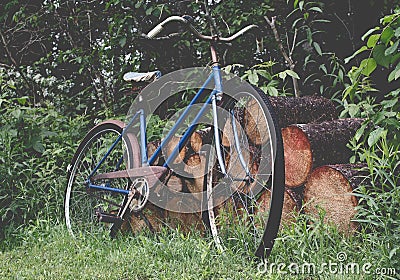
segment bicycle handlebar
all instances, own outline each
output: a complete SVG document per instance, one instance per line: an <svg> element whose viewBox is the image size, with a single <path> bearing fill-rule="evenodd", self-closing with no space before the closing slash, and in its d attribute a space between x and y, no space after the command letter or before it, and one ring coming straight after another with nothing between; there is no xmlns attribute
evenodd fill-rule
<svg viewBox="0 0 400 280"><path fill-rule="evenodd" d="M204 35L199 32L189 21L189 20L184 17L178 16L171 16L166 19L157 25L151 30L148 32L147 37L151 39L151 38L155 38L164 28L165 25L171 22L176 21L180 22L186 25L193 34L198 38L202 40L209 41L231 42L248 31L254 28L260 28L256 25L252 24L245 27L240 30L236 33L229 37L224 37Z"/></svg>

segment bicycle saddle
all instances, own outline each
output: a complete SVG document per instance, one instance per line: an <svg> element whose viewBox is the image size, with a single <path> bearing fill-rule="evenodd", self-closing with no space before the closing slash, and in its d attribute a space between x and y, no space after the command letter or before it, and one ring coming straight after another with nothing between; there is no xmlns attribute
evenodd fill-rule
<svg viewBox="0 0 400 280"><path fill-rule="evenodd" d="M128 82L151 82L155 80L160 77L161 77L161 72L159 71L153 71L151 72L144 73L132 72L128 72L124 74L123 79Z"/></svg>

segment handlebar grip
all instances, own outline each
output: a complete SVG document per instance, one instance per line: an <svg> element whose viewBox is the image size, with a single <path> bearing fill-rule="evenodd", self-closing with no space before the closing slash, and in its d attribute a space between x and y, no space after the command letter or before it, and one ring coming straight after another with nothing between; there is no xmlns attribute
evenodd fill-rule
<svg viewBox="0 0 400 280"><path fill-rule="evenodd" d="M161 22L160 24L156 25L147 35L147 37L152 38L156 37L164 28L164 27Z"/></svg>

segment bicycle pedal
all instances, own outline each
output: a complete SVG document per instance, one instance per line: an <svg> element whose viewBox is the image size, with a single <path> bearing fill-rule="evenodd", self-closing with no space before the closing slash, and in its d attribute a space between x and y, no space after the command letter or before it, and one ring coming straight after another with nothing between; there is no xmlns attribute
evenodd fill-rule
<svg viewBox="0 0 400 280"><path fill-rule="evenodd" d="M102 212L96 212L96 216L97 216L99 222L110 223L116 224L124 222L123 221L123 219L116 215L111 214Z"/></svg>

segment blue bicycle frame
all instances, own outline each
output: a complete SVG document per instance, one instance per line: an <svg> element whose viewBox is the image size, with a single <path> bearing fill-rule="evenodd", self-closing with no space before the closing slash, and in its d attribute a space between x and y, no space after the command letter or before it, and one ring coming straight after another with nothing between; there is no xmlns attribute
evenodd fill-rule
<svg viewBox="0 0 400 280"><path fill-rule="evenodd" d="M136 112L122 132L111 146L104 156L99 162L88 177L87 182L87 187L91 189L102 190L128 195L130 190L109 187L109 184L101 185L96 185L91 183L91 178L96 172L111 152L125 135L127 130L132 126L139 116L140 128L141 155L142 166L147 166L152 165L160 154L162 150L168 142L172 138L188 115L194 104L198 102L202 94L209 84L214 80L215 86L213 90L181 138L178 144L166 159L163 167L168 167L175 159L197 127L197 123L204 114L208 106L211 104L213 115L214 135L215 139L217 156L218 161L221 168L221 172L226 175L225 165L220 145L216 143L221 143L219 134L217 110L217 103L222 97L223 88L222 87L222 80L220 71L220 67L217 65L212 67L212 72L184 111L180 116L175 124L165 138L161 143L150 159L148 159L147 150L146 126L144 110L142 109ZM234 129L234 134L236 134L236 129Z"/></svg>

